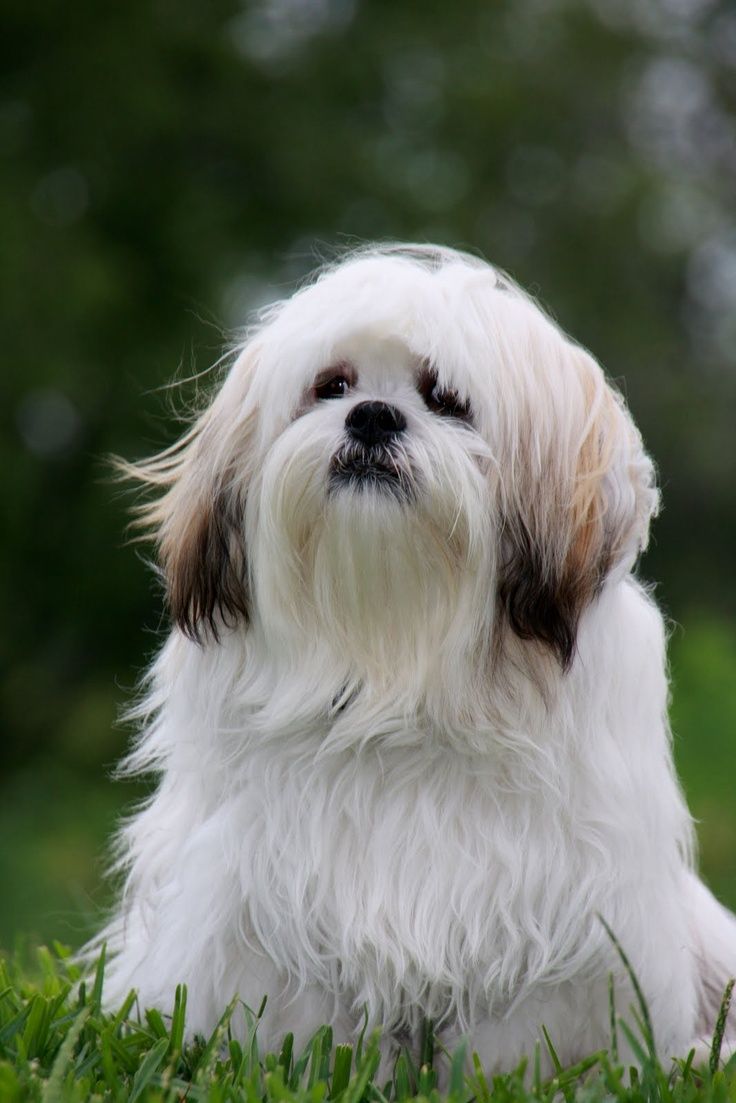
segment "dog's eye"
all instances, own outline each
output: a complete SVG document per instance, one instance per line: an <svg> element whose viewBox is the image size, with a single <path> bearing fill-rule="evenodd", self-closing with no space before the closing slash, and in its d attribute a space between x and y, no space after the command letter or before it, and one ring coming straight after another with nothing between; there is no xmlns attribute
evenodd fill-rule
<svg viewBox="0 0 736 1103"><path fill-rule="evenodd" d="M455 390L443 388L439 386L436 373L428 369L421 376L419 382L419 390L428 408L433 412L441 416L451 417L466 421L470 419L471 409L469 401L461 398Z"/></svg>
<svg viewBox="0 0 736 1103"><path fill-rule="evenodd" d="M337 374L317 383L315 387L315 395L318 400L327 399L336 399L344 396L349 392L351 385L350 380L344 374Z"/></svg>

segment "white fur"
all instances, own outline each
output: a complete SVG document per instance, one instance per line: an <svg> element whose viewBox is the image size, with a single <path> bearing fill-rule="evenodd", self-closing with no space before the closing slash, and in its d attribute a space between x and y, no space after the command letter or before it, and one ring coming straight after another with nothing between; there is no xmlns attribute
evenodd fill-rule
<svg viewBox="0 0 736 1103"><path fill-rule="evenodd" d="M160 775L158 790L121 831L120 865L128 874L119 914L104 934L112 954L105 997L112 1007L134 986L142 1004L170 1008L176 983L189 985L190 1031L209 1032L235 993L254 1008L269 995L261 1040L270 1047L290 1028L299 1042L328 1020L342 1041L353 1037L364 1006L384 1030L386 1051L431 1015L448 1041L466 1031L485 1064L507 1068L532 1047L544 1023L564 1060L609 1043L608 977L614 977L619 1014L627 1015L634 994L599 917L612 927L642 983L662 1055L681 1054L713 1023L722 988L736 968L736 924L692 873L690 820L672 767L663 622L654 602L630 572L658 503L651 464L624 406L589 355L568 340L528 297L491 267L453 251L399 247L361 251L328 270L257 323L213 402L180 445L133 472L162 492L145 515L157 533L170 588L208 568L193 532L206 531L213 501L226 501L230 566L247 592L248 616L218 605L195 641L175 627L149 674L138 716L141 734L123 769ZM365 399L391 402L407 419L395 457L413 494L405 501L378 487L329 489L329 462L344 440L347 411ZM530 578L571 603L575 647L568 661L544 635L544 616L523 589ZM416 386L425 365L472 406L472 425L430 411ZM331 365L352 374L347 396L316 402L312 387ZM512 624L506 594L513 587L528 628Z"/></svg>

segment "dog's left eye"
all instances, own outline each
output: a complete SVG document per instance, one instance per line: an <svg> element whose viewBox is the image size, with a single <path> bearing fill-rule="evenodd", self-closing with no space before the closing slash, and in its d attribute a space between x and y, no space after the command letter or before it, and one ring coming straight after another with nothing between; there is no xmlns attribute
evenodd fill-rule
<svg viewBox="0 0 736 1103"><path fill-rule="evenodd" d="M433 412L441 416L451 417L466 421L470 420L471 410L469 400L461 398L455 390L443 388L439 386L436 373L428 369L419 379L419 390L428 408Z"/></svg>
<svg viewBox="0 0 736 1103"><path fill-rule="evenodd" d="M339 398L344 396L349 392L351 384L350 381L344 374L337 374L316 384L315 389L315 395L318 400Z"/></svg>

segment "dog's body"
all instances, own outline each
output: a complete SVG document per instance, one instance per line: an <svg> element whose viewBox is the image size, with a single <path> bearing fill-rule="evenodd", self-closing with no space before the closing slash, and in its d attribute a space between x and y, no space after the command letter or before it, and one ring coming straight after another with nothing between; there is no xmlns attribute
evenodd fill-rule
<svg viewBox="0 0 736 1103"><path fill-rule="evenodd" d="M143 1004L168 1007L177 982L189 985L190 1030L207 1033L236 993L253 1008L269 995L260 1038L268 1047L290 1028L303 1040L324 1021L335 1025L338 1040L353 1037L365 1006L388 1040L408 1037L428 1015L449 1041L464 1032L489 1066L508 1067L532 1048L544 1023L563 1059L577 1058L610 1041L609 975L622 1016L634 1001L630 980L600 918L617 934L645 993L660 1053L682 1054L713 1026L724 985L736 969L736 920L717 904L692 872L690 820L674 775L668 726L664 628L657 606L630 573L657 503L652 468L626 410L590 356L567 340L530 300L488 266L448 250L393 248L355 255L267 315L250 338L214 402L180 444L135 472L163 493L145 513L159 541L176 626L153 668L138 716L143 732L126 768L161 772L159 791L121 832L121 864L129 874L120 914L104 935L112 954L106 998L113 1005L134 985Z"/></svg>

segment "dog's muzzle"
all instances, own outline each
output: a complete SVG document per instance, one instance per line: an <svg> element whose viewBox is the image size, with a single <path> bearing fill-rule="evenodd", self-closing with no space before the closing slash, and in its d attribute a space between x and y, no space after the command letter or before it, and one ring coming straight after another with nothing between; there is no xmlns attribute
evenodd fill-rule
<svg viewBox="0 0 736 1103"><path fill-rule="evenodd" d="M381 401L366 401L356 404L349 412L345 420L346 440L331 460L329 480L331 492L342 488L386 490L405 501L411 495L411 483L398 442L407 427L406 419L397 407Z"/></svg>

